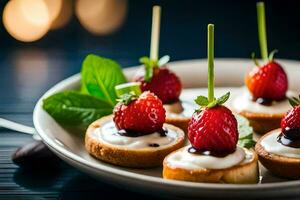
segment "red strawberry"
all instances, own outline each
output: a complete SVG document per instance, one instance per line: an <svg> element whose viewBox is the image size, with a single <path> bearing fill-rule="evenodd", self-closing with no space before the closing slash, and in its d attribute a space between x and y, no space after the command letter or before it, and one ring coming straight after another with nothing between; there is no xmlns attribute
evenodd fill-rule
<svg viewBox="0 0 300 200"><path fill-rule="evenodd" d="M191 143L192 147L198 150L203 151L209 151L223 153L231 153L235 151L238 138L237 121L232 113L229 109L224 106L219 105L212 108L204 108L202 111L194 113L188 127L188 137Z"/></svg>
<svg viewBox="0 0 300 200"><path fill-rule="evenodd" d="M150 91L157 95L162 101L164 103L162 104L171 103L179 100L179 97L182 89L182 85L180 79L171 71L165 67L155 67L154 69L153 76L150 82L145 81L143 76L136 77L135 80L137 82L141 82L141 90L144 91Z"/></svg>
<svg viewBox="0 0 300 200"><path fill-rule="evenodd" d="M162 103L160 99L152 93L148 92L144 92L136 99L132 101L127 105L121 102L116 105L114 109L114 117L113 119L117 128L120 130L124 129L129 132L137 133L146 134L152 133L161 129L165 120L165 111Z"/></svg>
<svg viewBox="0 0 300 200"><path fill-rule="evenodd" d="M300 107L299 105L294 107L290 110L289 110L287 114L282 118L281 123L282 132L285 132L292 129L299 129L300 131Z"/></svg>
<svg viewBox="0 0 300 200"><path fill-rule="evenodd" d="M260 98L272 100L281 100L285 98L288 87L288 81L287 76L283 68L277 63L273 61L271 61L265 65L261 67L256 67L246 75L245 82L249 90L252 94L254 100Z"/></svg>

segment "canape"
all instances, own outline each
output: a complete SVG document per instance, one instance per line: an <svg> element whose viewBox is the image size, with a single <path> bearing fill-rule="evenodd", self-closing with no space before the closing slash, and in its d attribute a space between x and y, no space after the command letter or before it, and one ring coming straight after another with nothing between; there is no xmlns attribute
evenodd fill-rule
<svg viewBox="0 0 300 200"><path fill-rule="evenodd" d="M141 93L140 88L140 84L136 83L129 83L116 86L116 92L120 98L119 102L114 109L113 115L101 118L90 125L87 130L85 140L85 146L88 152L95 157L103 161L113 164L121 166L139 168L145 168L154 167L162 165L163 160L166 155L175 150L182 147L184 143L184 133L181 129L169 124L165 124L165 110L161 101L158 97L149 91Z"/></svg>
<svg viewBox="0 0 300 200"><path fill-rule="evenodd" d="M300 179L300 120L300 100L295 98L290 100L292 105L294 106L282 119L281 124L281 128L271 131L262 137L255 146L255 150L259 157L260 162L270 171L274 174L281 177L293 179Z"/></svg>
<svg viewBox="0 0 300 200"><path fill-rule="evenodd" d="M158 60L159 42L160 22L161 8L158 6L153 7L152 31L151 38L151 42L150 57L144 57L140 58L140 62L144 65L144 71L139 71L133 79L133 81L141 83L141 87L142 91L151 91L160 98L165 106L166 110L166 122L172 124L181 128L186 131L188 122L191 116L186 116L184 110L185 109L182 105L182 103L179 99L182 89L182 84L178 76L166 66L170 58L169 56L165 56L159 59Z"/></svg>
<svg viewBox="0 0 300 200"><path fill-rule="evenodd" d="M220 183L257 183L259 174L258 171L258 159L257 155L254 151L245 149L237 146L238 138L239 134L237 120L231 111L226 107L222 105L229 99L230 92L217 99L214 96L213 54L213 41L214 25L210 24L208 26L208 98L204 96L198 96L195 101L200 107L193 115L188 126L188 138L191 144L172 153L165 158L163 164L163 178L186 181Z"/></svg>
<svg viewBox="0 0 300 200"><path fill-rule="evenodd" d="M248 118L255 132L262 134L274 129L280 127L280 121L284 114L288 111L289 107L287 96L292 95L292 92L288 92L288 77L283 67L278 62L274 61L274 54L278 51L276 50L272 51L269 56L268 53L266 35L265 18L264 3L260 1L257 5L258 27L259 36L262 59L266 64L260 65L256 59L253 52L252 57L256 66L245 76L245 81L248 91L245 90L242 94L237 96L232 102L231 107L234 111Z"/></svg>

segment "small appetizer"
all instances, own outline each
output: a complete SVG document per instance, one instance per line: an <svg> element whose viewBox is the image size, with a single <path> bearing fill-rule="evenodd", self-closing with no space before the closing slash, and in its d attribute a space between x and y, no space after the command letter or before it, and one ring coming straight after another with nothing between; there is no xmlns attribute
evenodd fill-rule
<svg viewBox="0 0 300 200"><path fill-rule="evenodd" d="M182 147L184 143L184 133L181 129L169 124L165 124L165 110L161 101L156 95L148 91L141 93L140 84L132 82L116 86L116 92L119 98L119 102L115 107L112 115L101 118L93 123L88 127L85 139L85 146L88 152L95 157L103 161L120 166L140 168L145 168L158 166L162 165L163 160L166 155L175 150Z"/></svg>
<svg viewBox="0 0 300 200"><path fill-rule="evenodd" d="M255 150L259 157L260 162L270 171L274 174L281 177L293 179L300 179L300 115L300 99L292 98L290 102L293 108L288 111L286 115L282 118L281 123L281 128L271 131L262 137L255 146Z"/></svg>
<svg viewBox="0 0 300 200"><path fill-rule="evenodd" d="M274 50L268 56L266 33L264 3L260 1L257 5L258 27L260 46L262 59L266 64L260 65L256 59L253 52L252 57L256 66L245 76L245 83L248 89L244 91L242 95L237 96L232 103L232 110L240 114L249 119L250 122L253 127L255 132L262 134L274 129L280 127L280 121L284 114L288 111L289 107L287 96L292 95L292 92L288 92L288 78L286 73L283 68L278 62L274 61L274 55L278 50Z"/></svg>
<svg viewBox="0 0 300 200"><path fill-rule="evenodd" d="M191 116L186 116L182 105L179 99L182 89L182 84L180 80L177 75L166 67L166 65L171 57L165 56L159 59L158 60L159 42L160 22L161 10L161 6L154 6L153 8L152 27L151 42L150 57L144 57L140 58L140 62L144 65L144 69L142 73L138 72L133 81L141 83L141 91L148 91L152 92L161 99L165 107L166 111L166 122L174 125L186 130L188 122ZM186 106L190 106L187 103Z"/></svg>
<svg viewBox="0 0 300 200"><path fill-rule="evenodd" d="M214 96L213 47L213 41L214 25L209 23L208 28L208 98L203 96L198 96L195 102L202 107L194 113L188 127L188 136L191 146L184 147L170 154L164 159L163 168L163 177L166 179L171 179L187 181L200 182L227 183L258 183L258 157L254 151L245 149L237 146L238 138L238 126L236 118L228 108L222 105L229 99L230 92L217 99Z"/></svg>

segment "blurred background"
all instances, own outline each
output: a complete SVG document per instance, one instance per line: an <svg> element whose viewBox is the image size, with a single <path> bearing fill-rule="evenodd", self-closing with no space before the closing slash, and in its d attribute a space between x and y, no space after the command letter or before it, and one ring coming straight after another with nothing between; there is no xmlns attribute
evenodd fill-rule
<svg viewBox="0 0 300 200"><path fill-rule="evenodd" d="M160 56L170 55L172 61L187 59L197 59L206 57L206 45L207 23L215 23L215 56L225 58L245 58L250 59L250 55L254 50L259 56L256 16L256 0L156 0L9 0L0 0L0 116L33 127L32 114L35 103L41 95L56 83L80 71L82 61L87 54L92 53L114 59L124 67L137 65L139 57L149 54L152 6L158 4L162 6L160 50ZM11 162L11 156L17 148L33 140L30 136L0 128L0 199L61 199L65 198L74 199L94 199L95 195L99 195L113 199L118 196L127 197L131 199L152 199L146 197L116 189L94 180L71 167L66 166L55 174L45 171L46 175L28 173L21 170ZM300 60L300 0L266 0L266 13L269 51L276 48L280 51L275 57L280 58ZM3 196L1 194L13 196Z"/></svg>
<svg viewBox="0 0 300 200"><path fill-rule="evenodd" d="M158 4L162 6L161 36L160 43L160 55L170 55L172 60L206 58L206 27L208 23L216 23L215 57L227 57L250 58L250 54L254 51L259 55L256 20L256 1L252 0L243 1L239 0L212 0L208 1L188 0L181 1L169 0L65 0L1 0L0 5L1 16L0 33L0 91L6 90L9 86L9 93L0 95L1 99L0 111L4 112L12 106L20 112L32 112L33 106L38 97L55 83L71 75L79 72L83 58L90 52L95 54L115 59L124 67L138 64L138 58L149 53L152 5ZM294 0L287 0L283 1L269 0L266 4L266 13L269 50L276 48L280 50L276 57L291 59L300 59L300 44L299 40L300 30L300 1Z"/></svg>

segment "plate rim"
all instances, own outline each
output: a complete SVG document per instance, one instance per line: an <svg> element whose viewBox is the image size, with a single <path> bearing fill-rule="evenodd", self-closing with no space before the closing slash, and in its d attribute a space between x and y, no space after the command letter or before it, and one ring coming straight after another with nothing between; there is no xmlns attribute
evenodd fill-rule
<svg viewBox="0 0 300 200"><path fill-rule="evenodd" d="M100 170L104 172L112 173L116 175L141 181L146 181L150 183L163 184L167 184L171 186L187 187L191 188L212 189L227 189L234 190L238 189L249 190L257 190L274 189L278 188L282 189L287 188L291 189L291 187L300 187L300 180L292 180L281 182L257 184L231 184L209 183L199 183L183 181L171 180L167 180L160 177L155 177L138 173L125 171L121 169L117 169L109 166L104 166L100 164L95 164L90 162L86 162L86 160L78 155L72 152L67 150L55 143L47 134L42 128L39 122L38 115L40 109L42 109L42 100L46 97L58 91L60 91L68 85L74 84L80 80L80 73L77 73L55 84L42 95L37 102L34 108L33 115L33 123L39 135L45 143L54 153L59 154L65 158L81 165L89 168L92 170ZM171 62L169 65L180 64L190 62L206 62L206 59L193 59L189 60L183 60ZM249 59L239 59L224 58L215 60L218 62L230 62L245 61L249 62ZM139 66L133 66L131 67L122 68L124 72L136 70ZM281 59L281 61L288 62L296 63L300 64L300 61L293 60Z"/></svg>

